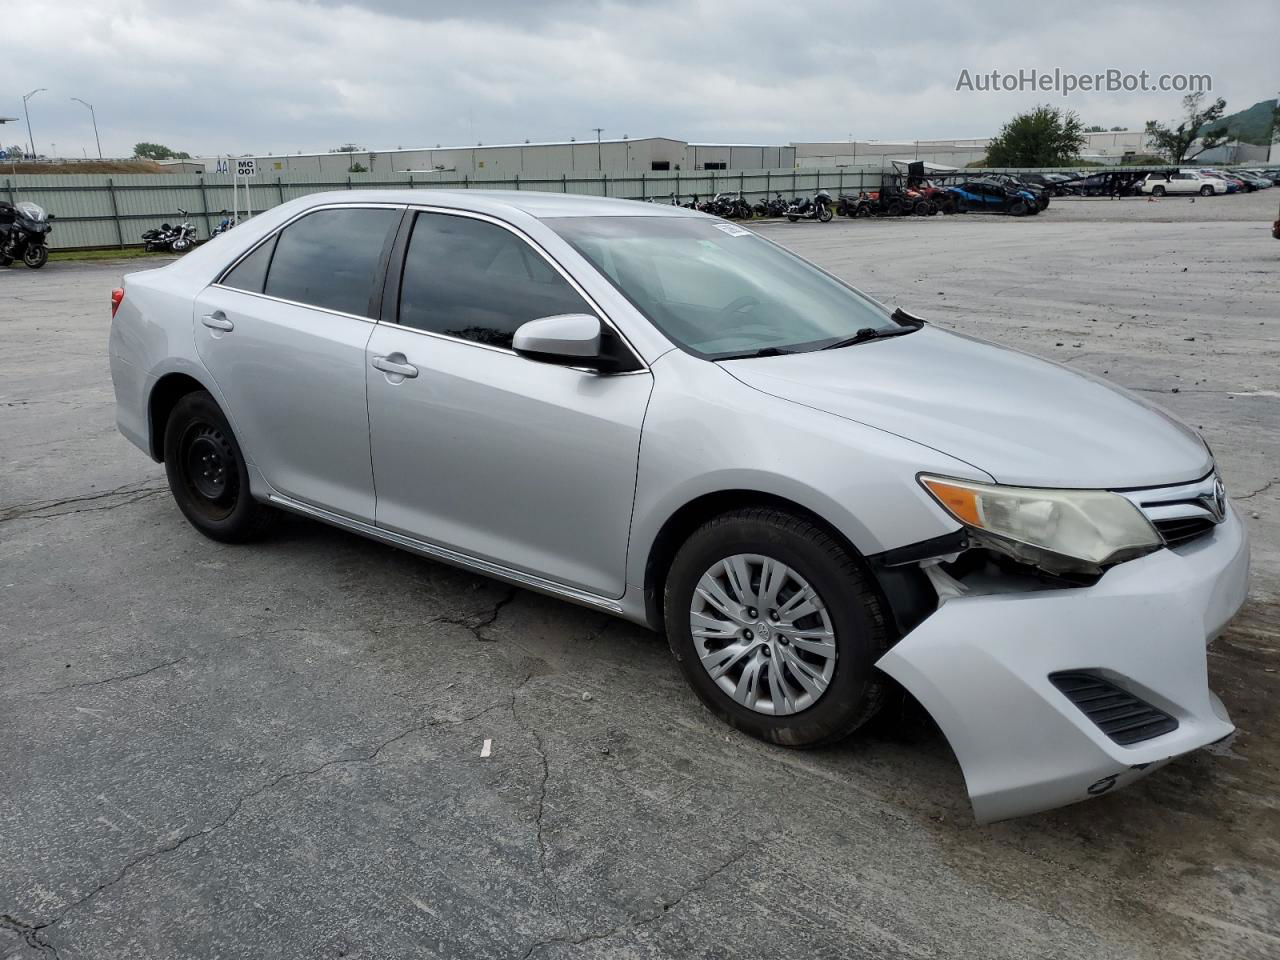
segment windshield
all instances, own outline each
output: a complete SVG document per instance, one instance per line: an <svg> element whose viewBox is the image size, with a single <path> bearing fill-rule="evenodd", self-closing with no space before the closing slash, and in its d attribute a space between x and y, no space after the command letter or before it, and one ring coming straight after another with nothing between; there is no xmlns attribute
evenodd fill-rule
<svg viewBox="0 0 1280 960"><path fill-rule="evenodd" d="M43 208L29 201L24 201L15 204L15 209L25 217L33 221L40 222L46 220L46 213Z"/></svg>
<svg viewBox="0 0 1280 960"><path fill-rule="evenodd" d="M626 217L549 218L546 223L585 257L667 337L691 353L709 359L729 359L771 350L786 352L817 349L851 338L866 329L891 330L899 326L884 307L831 277L804 260L734 224L698 217Z"/></svg>

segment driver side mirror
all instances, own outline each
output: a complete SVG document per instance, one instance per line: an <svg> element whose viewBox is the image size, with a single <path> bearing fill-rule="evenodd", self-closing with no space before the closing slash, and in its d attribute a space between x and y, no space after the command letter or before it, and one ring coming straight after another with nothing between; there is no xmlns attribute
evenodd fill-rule
<svg viewBox="0 0 1280 960"><path fill-rule="evenodd" d="M514 332L513 349L517 354L533 360L561 365L599 368L602 357L602 325L597 317L587 314L565 314L534 319L523 324Z"/></svg>

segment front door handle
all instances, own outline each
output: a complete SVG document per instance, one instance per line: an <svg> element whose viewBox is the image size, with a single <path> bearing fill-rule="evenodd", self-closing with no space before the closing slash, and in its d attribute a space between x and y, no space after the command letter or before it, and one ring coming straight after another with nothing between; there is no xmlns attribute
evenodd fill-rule
<svg viewBox="0 0 1280 960"><path fill-rule="evenodd" d="M419 371L417 367L407 362L403 354L396 353L388 356L377 356L372 359L371 363L373 367L387 374L408 378L413 378L418 376Z"/></svg>
<svg viewBox="0 0 1280 960"><path fill-rule="evenodd" d="M205 326L212 329L227 332L234 330L234 323L229 319L220 311L201 316L201 321Z"/></svg>

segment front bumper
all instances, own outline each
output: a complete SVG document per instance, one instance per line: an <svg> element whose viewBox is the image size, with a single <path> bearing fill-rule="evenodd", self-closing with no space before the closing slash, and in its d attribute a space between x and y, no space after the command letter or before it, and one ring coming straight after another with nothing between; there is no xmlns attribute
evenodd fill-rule
<svg viewBox="0 0 1280 960"><path fill-rule="evenodd" d="M1246 596L1249 560L1246 529L1233 507L1211 533L1176 549L1166 549L1112 568L1093 587L959 597L949 600L880 659L877 665L908 689L940 725L961 765L978 823L988 823L1052 808L1107 793L1152 771L1172 758L1224 738L1234 730L1222 704L1208 689L1205 646L1241 607ZM1176 730L1127 747L1114 742L1048 679L1059 671L1086 671L1104 678L1177 719Z"/></svg>

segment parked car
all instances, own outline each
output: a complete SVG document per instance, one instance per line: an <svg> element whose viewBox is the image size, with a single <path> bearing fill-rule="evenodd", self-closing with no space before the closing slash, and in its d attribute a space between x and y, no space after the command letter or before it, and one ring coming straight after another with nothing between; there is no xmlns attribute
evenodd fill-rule
<svg viewBox="0 0 1280 960"><path fill-rule="evenodd" d="M934 327L901 309L892 310L754 232L680 207L532 192L368 190L315 194L277 206L163 268L130 274L112 296L110 360L120 432L164 466L177 506L196 529L216 541L241 542L262 534L277 508L664 631L684 676L709 709L743 732L790 747L825 744L850 734L877 712L896 680L931 713L955 749L979 821L1003 819L1108 793L1234 730L1207 684L1205 647L1245 600L1248 560L1245 526L1227 497L1209 449L1196 432L1145 401L1047 360Z"/></svg>
<svg viewBox="0 0 1280 960"><path fill-rule="evenodd" d="M1198 171L1201 175L1222 181L1227 184L1227 193L1244 192L1249 192L1253 189L1245 180L1237 176L1210 169L1202 169Z"/></svg>
<svg viewBox="0 0 1280 960"><path fill-rule="evenodd" d="M1206 176L1196 171L1186 170L1177 170L1146 175L1139 187L1141 193L1159 197L1169 194L1197 194L1201 196L1208 196L1228 193L1228 186L1224 181Z"/></svg>
<svg viewBox="0 0 1280 960"><path fill-rule="evenodd" d="M981 178L967 181L947 188L954 198L956 212L1001 212L1019 216L1039 213L1038 200L1030 191L988 178Z"/></svg>
<svg viewBox="0 0 1280 960"><path fill-rule="evenodd" d="M1270 188L1274 185L1271 180L1254 172L1246 170L1232 170L1229 175L1240 182L1247 192Z"/></svg>

